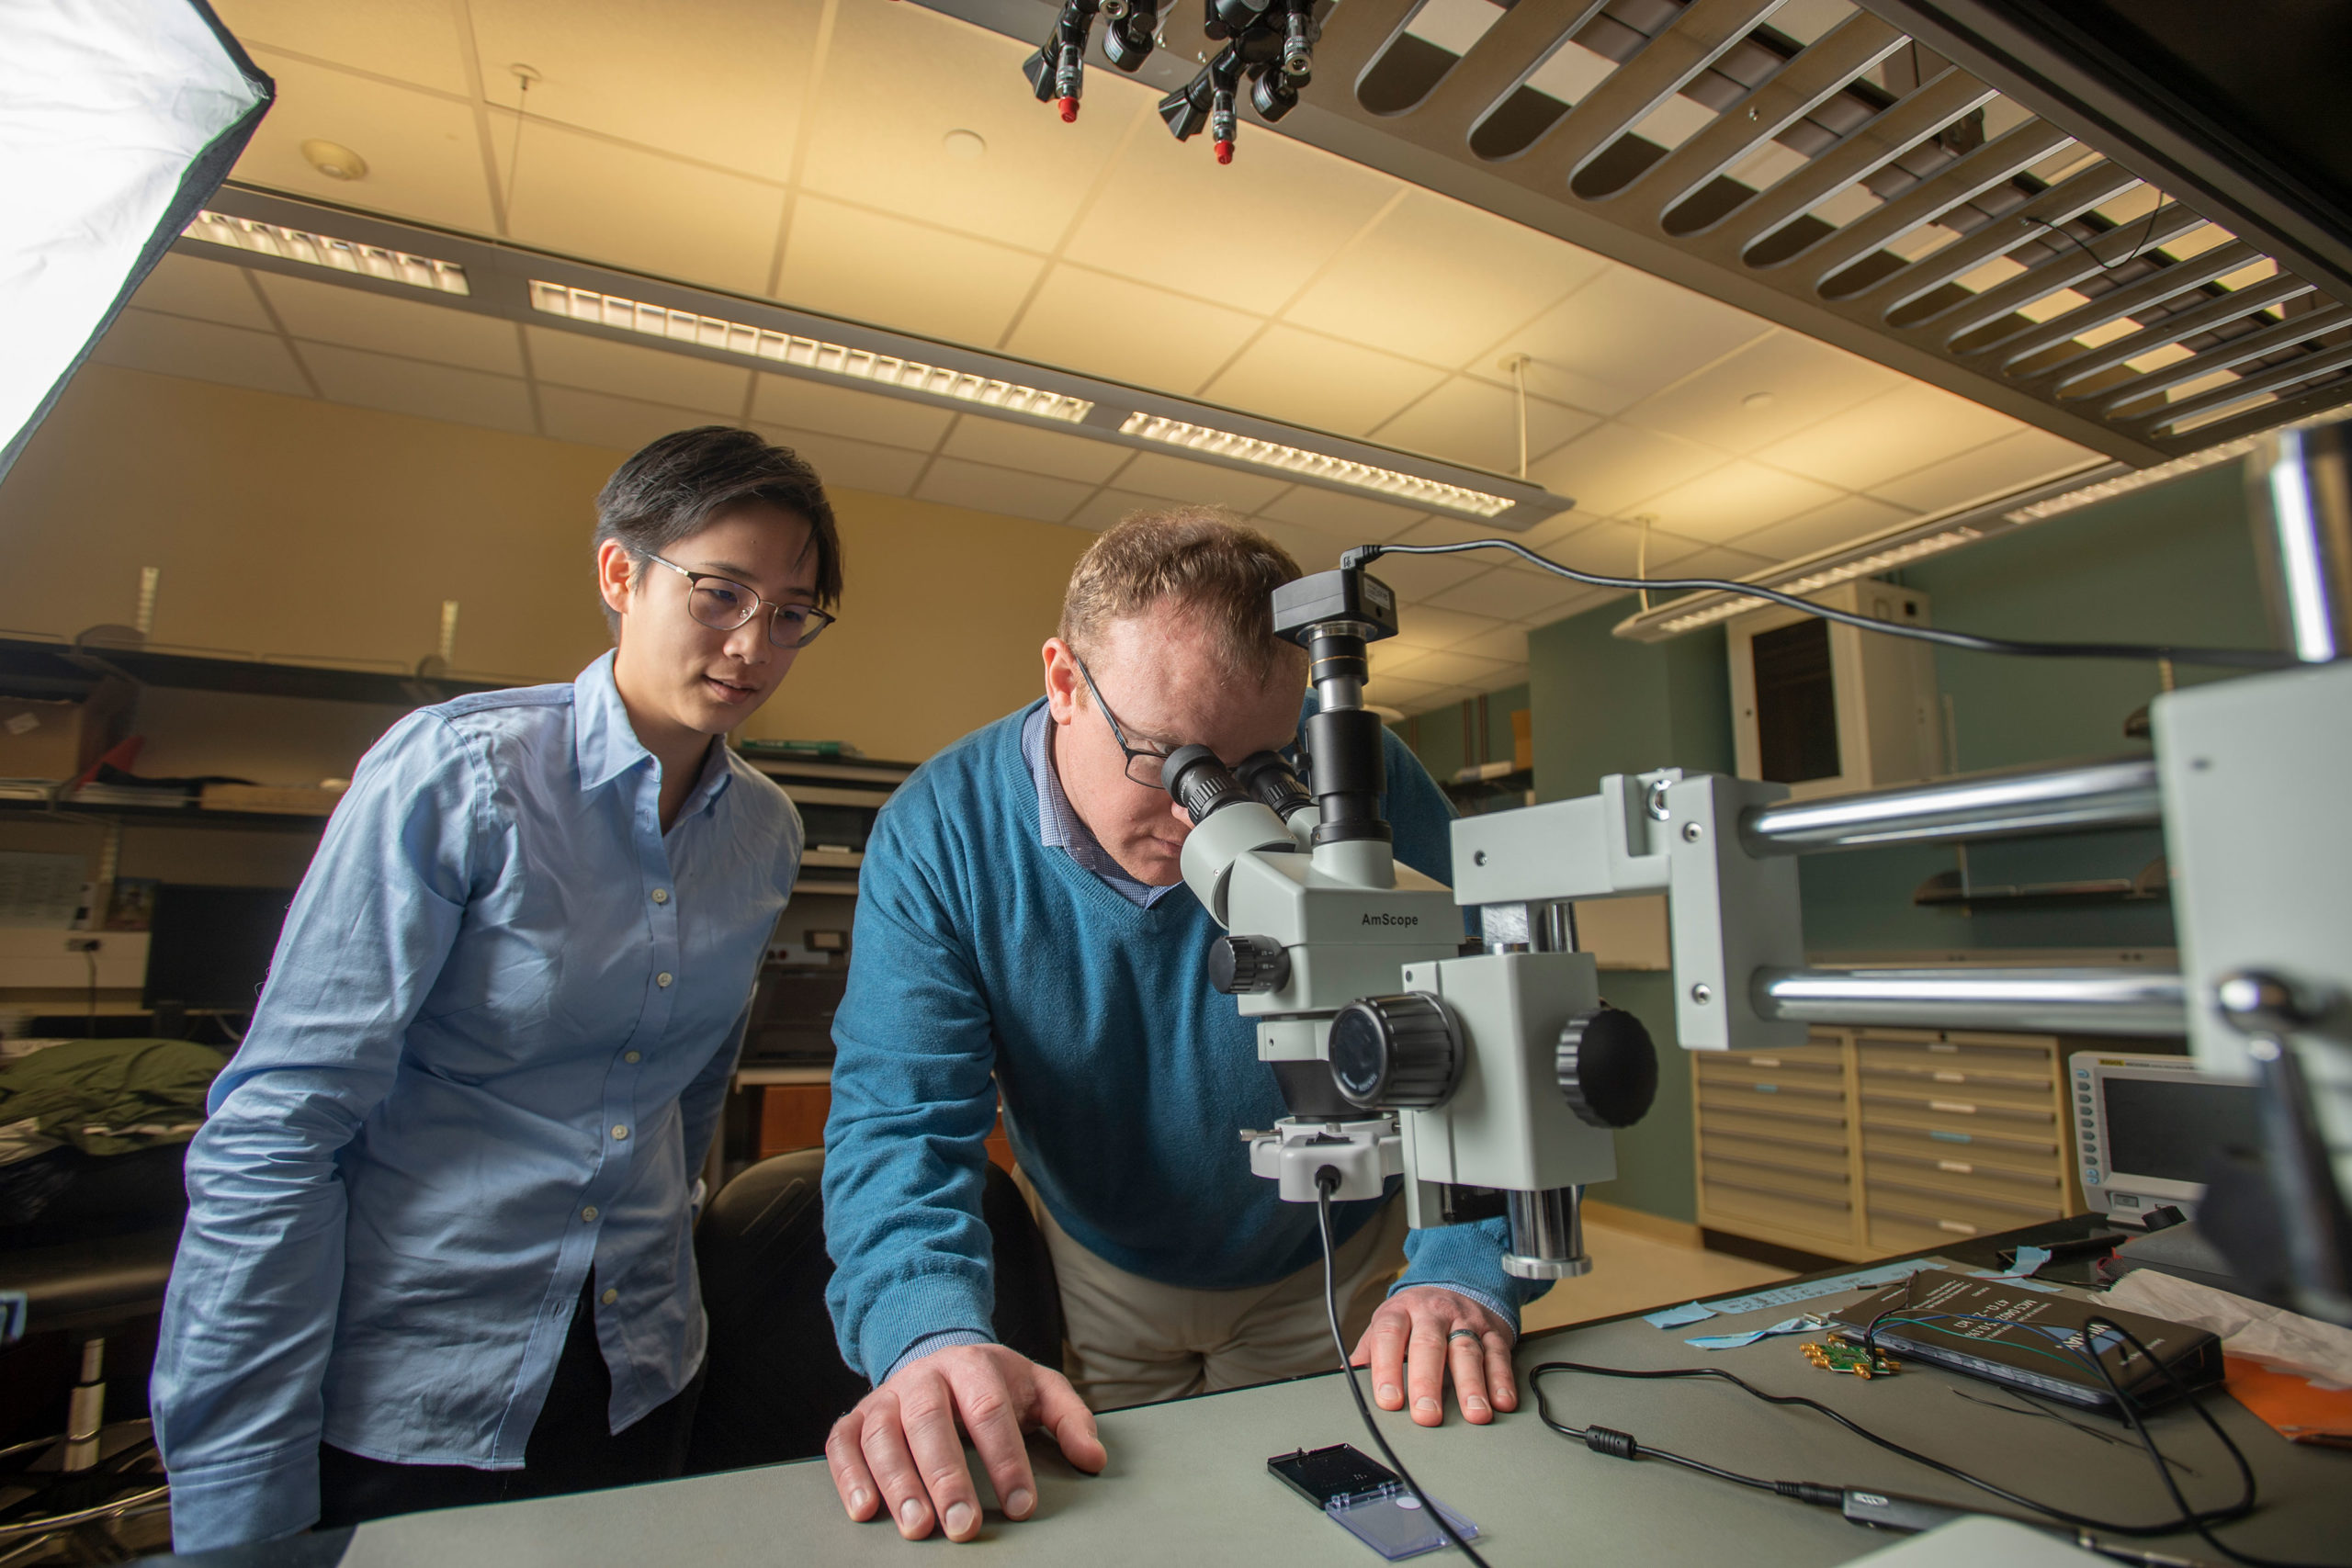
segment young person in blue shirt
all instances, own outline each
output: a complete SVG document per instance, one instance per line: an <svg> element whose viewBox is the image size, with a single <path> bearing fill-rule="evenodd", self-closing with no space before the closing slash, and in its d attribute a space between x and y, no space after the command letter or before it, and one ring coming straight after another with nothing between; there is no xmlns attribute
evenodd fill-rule
<svg viewBox="0 0 2352 1568"><path fill-rule="evenodd" d="M972 1540L982 1521L957 1428L968 1434L1009 1518L1026 1517L1035 1502L1023 1431L1043 1430L1083 1470L1107 1461L1090 1411L1323 1370L1331 1363L1315 1213L1253 1175L1237 1133L1286 1114L1283 1099L1232 999L1210 988L1204 957L1216 928L1180 877L1189 818L1159 785L1159 760L1182 743L1205 743L1228 762L1296 739L1306 681L1305 652L1272 636L1269 594L1300 570L1276 545L1212 508L1129 517L1092 545L1073 571L1058 634L1044 645L1046 697L947 748L908 781L880 815L863 865L853 965L837 1021L823 1207L835 1272L828 1296L843 1357L878 1385L830 1435L827 1462L852 1518L888 1514L903 1536ZM1500 1222L1413 1234L1394 1199L1338 1206L1343 1318L1382 1406L1438 1425L1449 1377L1463 1416L1476 1424L1517 1404L1511 1359L1518 1307L1543 1289L1504 1274ZM1001 1093L1010 1136L1048 1243L1064 1303L1069 1378L993 1342L990 1250L979 1211L985 1149ZM1427 773L1388 736L1386 811L1400 862L1449 880L1449 808Z"/></svg>
<svg viewBox="0 0 2352 1568"><path fill-rule="evenodd" d="M594 570L617 646L569 683L472 694L409 715L364 758L292 905L247 1036L210 1091L209 1116L186 1157L189 1210L168 1293L153 1385L156 1432L171 1473L175 1546L185 1553L392 1514L625 1483L678 1473L699 1387L705 1330L691 1249L690 1209L743 1031L757 964L795 879L803 834L790 801L723 741L770 695L841 596L841 547L822 484L806 461L747 431L713 426L666 435L624 463L598 496Z"/></svg>

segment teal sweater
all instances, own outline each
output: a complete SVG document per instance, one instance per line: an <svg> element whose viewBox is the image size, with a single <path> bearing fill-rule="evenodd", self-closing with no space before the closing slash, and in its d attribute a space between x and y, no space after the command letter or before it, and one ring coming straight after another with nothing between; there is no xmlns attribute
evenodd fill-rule
<svg viewBox="0 0 2352 1568"><path fill-rule="evenodd" d="M961 739L916 772L880 814L862 867L852 971L838 1015L823 1195L829 1249L838 1266L827 1295L845 1360L878 1379L920 1338L951 1329L993 1337L990 1241L978 1210L999 1089L1018 1162L1066 1233L1108 1263L1150 1280L1203 1290L1264 1286L1318 1258L1315 1209L1279 1201L1273 1181L1251 1176L1239 1130L1270 1126L1285 1109L1234 1000L1210 988L1204 956L1217 928L1187 889L1140 908L1039 837L1039 796L1020 749L1024 709ZM1501 1224L1412 1233L1403 1284L1455 1283L1512 1309L1542 1290L1501 1271ZM1388 808L1400 860L1442 881L1450 878L1449 807L1419 763L1390 735ZM1340 1204L1335 1219L1342 1239L1368 1221L1375 1203Z"/></svg>

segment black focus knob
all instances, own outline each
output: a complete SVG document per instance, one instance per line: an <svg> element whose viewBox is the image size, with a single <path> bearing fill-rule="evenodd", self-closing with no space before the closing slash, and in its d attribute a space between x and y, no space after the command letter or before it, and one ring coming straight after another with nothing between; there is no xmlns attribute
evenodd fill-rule
<svg viewBox="0 0 2352 1568"><path fill-rule="evenodd" d="M1555 1063L1559 1087L1577 1116L1589 1125L1602 1129L1629 1127L1638 1122L1653 1104L1657 1086L1657 1062L1652 1039L1640 1020L1625 1010L1606 1007L1573 1019L1562 1029Z"/></svg>
<svg viewBox="0 0 2352 1568"><path fill-rule="evenodd" d="M1361 1109L1433 1109L1450 1099L1459 1082L1465 1056L1459 1027L1450 1009L1434 995L1419 992L1362 998L1339 1011L1329 1031L1328 1052L1335 1085L1343 1098Z"/></svg>
<svg viewBox="0 0 2352 1568"><path fill-rule="evenodd" d="M1288 983L1291 964L1284 947L1270 936L1227 935L1216 939L1209 951L1208 966L1213 987L1226 995L1239 995L1272 992Z"/></svg>

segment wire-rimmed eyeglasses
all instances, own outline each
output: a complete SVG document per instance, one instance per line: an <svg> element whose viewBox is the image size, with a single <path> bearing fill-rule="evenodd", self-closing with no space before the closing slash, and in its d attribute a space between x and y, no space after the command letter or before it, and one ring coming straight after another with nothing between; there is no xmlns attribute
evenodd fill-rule
<svg viewBox="0 0 2352 1568"><path fill-rule="evenodd" d="M771 613L769 640L779 649L795 649L807 646L838 617L810 604L773 603L741 583L717 574L694 572L649 551L644 558L688 579L688 612L696 622L717 630L732 631L749 623L763 607Z"/></svg>

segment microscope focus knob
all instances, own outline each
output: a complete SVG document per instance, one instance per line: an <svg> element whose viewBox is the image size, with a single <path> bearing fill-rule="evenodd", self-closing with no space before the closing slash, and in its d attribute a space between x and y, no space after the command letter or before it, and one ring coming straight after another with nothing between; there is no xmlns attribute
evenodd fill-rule
<svg viewBox="0 0 2352 1568"><path fill-rule="evenodd" d="M1227 995L1260 994L1277 990L1288 982L1290 971L1289 956L1280 942L1272 937L1250 935L1226 935L1214 940L1208 956L1209 974L1215 988Z"/></svg>
<svg viewBox="0 0 2352 1568"><path fill-rule="evenodd" d="M1450 1009L1434 995L1418 992L1363 998L1340 1010L1330 1028L1328 1050L1334 1083L1343 1099L1362 1109L1433 1109L1445 1103L1458 1085L1465 1057L1460 1029Z"/></svg>
<svg viewBox="0 0 2352 1568"><path fill-rule="evenodd" d="M1650 1109L1657 1088L1657 1065L1653 1041L1639 1019L1625 1010L1605 1007L1572 1019L1563 1028L1556 1051L1557 1083L1576 1115L1589 1125L1603 1129L1630 1127Z"/></svg>

